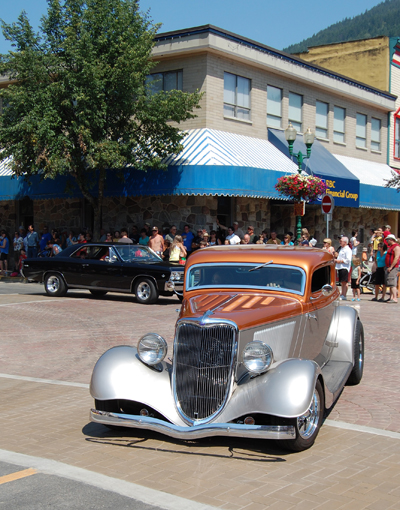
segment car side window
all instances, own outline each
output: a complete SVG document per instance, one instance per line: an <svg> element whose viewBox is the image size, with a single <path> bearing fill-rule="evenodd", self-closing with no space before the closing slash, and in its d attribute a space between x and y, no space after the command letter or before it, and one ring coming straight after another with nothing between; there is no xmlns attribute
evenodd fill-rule
<svg viewBox="0 0 400 510"><path fill-rule="evenodd" d="M331 279L330 274L331 270L330 266L326 266L315 270L312 276L311 289L312 293L320 291L324 285L329 284L330 286L331 282Z"/></svg>

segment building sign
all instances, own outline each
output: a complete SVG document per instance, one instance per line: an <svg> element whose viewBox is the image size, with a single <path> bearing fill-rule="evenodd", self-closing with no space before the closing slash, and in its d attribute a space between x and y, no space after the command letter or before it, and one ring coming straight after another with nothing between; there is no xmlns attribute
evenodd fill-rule
<svg viewBox="0 0 400 510"><path fill-rule="evenodd" d="M354 179L354 180L342 178L330 178L322 175L314 174L319 177L327 186L326 194L327 194L333 197L336 206L358 208L359 206L359 200L360 188L359 181ZM321 203L322 196L318 198L317 203Z"/></svg>

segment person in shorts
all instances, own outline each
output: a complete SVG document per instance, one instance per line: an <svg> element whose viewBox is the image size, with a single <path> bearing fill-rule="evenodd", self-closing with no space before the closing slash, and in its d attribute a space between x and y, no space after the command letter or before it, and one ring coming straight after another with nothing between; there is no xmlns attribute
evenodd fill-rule
<svg viewBox="0 0 400 510"><path fill-rule="evenodd" d="M361 292L360 289L360 285L359 285L362 272L361 271L361 263L360 258L353 256L352 260L351 269L351 288L353 292L353 296L352 301L360 301L360 296Z"/></svg>
<svg viewBox="0 0 400 510"><path fill-rule="evenodd" d="M393 234L389 234L386 238L385 241L388 247L386 256L385 260L386 270L386 283L389 288L390 292L390 299L386 302L393 303L397 303L397 283L398 271L400 260L400 247L395 236Z"/></svg>
<svg viewBox="0 0 400 510"><path fill-rule="evenodd" d="M341 287L341 293L340 300L347 300L348 279L349 271L351 266L352 254L350 247L348 245L349 239L343 235L340 239L340 248L337 255L336 260L336 269L338 270L339 280Z"/></svg>

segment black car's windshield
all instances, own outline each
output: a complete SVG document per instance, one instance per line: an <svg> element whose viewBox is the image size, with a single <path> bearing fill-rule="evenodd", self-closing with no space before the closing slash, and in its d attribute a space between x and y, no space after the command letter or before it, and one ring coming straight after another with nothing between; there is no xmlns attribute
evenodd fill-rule
<svg viewBox="0 0 400 510"><path fill-rule="evenodd" d="M137 245L123 245L119 246L115 246L113 247L124 262L130 262L134 261L141 262L160 262L162 259L157 255L149 248Z"/></svg>
<svg viewBox="0 0 400 510"><path fill-rule="evenodd" d="M298 294L304 294L305 282L305 274L303 270L297 267L271 264L265 265L246 263L241 264L233 263L221 263L217 264L205 264L192 266L187 273L186 280L186 290L191 290L195 288L239 288L273 289L290 292ZM256 270L253 269L262 267L262 269Z"/></svg>

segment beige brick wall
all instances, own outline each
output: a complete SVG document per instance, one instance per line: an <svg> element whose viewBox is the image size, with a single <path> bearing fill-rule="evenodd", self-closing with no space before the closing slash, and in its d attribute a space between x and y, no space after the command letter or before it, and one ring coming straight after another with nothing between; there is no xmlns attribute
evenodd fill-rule
<svg viewBox="0 0 400 510"><path fill-rule="evenodd" d="M315 129L316 100L329 103L328 126L328 140L319 140L332 153L354 157L380 163L386 163L387 151L387 113L316 87L312 88L296 80L291 80L252 65L247 65L220 55L209 52L205 54L195 54L186 58L170 58L159 63L155 71L164 71L183 68L183 86L185 91L192 92L197 89L205 93L201 102L202 109L197 112L198 118L179 125L182 129L205 128L221 130L263 139L268 139L266 120L267 110L267 85L283 88L282 127L286 128L288 121L288 111L289 91L303 95L303 130L308 128ZM223 110L224 71L251 79L251 122L225 118ZM344 145L333 142L333 109L335 105L346 109L346 140ZM367 150L357 148L355 143L356 131L356 113L367 115ZM375 152L370 150L371 117L381 119L381 152Z"/></svg>

